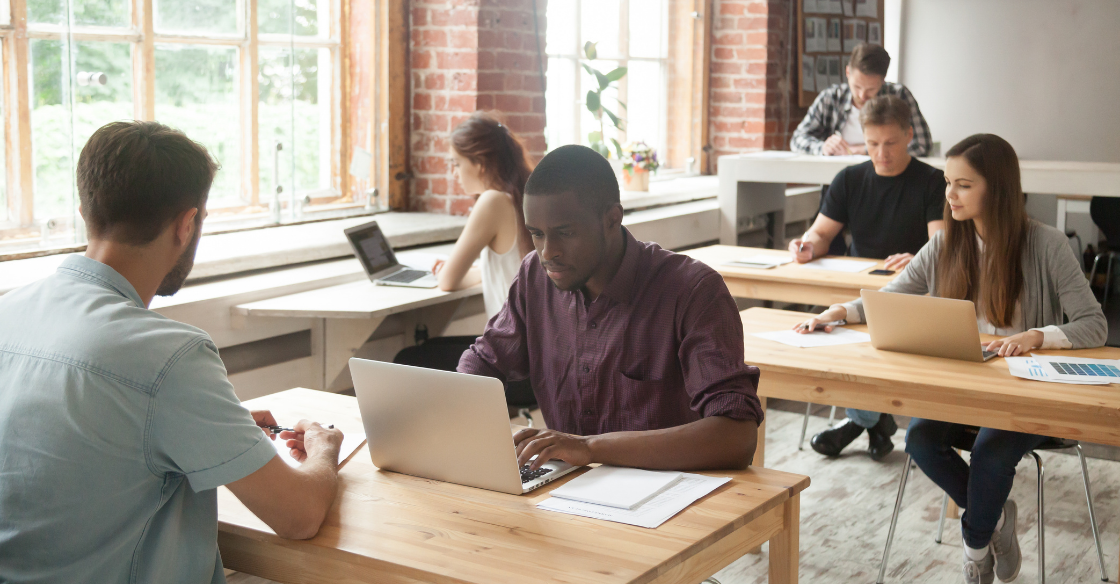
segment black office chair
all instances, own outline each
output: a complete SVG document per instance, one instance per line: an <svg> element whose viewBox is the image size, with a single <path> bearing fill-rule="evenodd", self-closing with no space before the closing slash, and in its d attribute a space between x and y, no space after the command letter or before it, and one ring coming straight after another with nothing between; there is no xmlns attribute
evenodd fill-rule
<svg viewBox="0 0 1120 584"><path fill-rule="evenodd" d="M473 336L433 337L420 344L404 348L395 355L393 363L454 372L462 355L477 339ZM537 408L537 402L530 383L526 381L508 382L505 387L506 400L512 416L516 415L524 418L528 427L534 426L530 412Z"/></svg>
<svg viewBox="0 0 1120 584"><path fill-rule="evenodd" d="M1044 466L1037 451L1048 450L1075 449L1080 460L1092 532L1096 545L1101 576L1101 581L1108 581L1090 487L1087 465L1081 445L1077 441L1057 438L1049 438L1044 443L1027 454L1034 459L1037 467L1038 531L1038 562L1039 582L1045 584L1044 505L1043 490ZM876 584L883 584L888 560L898 518L909 475L912 469L911 456L907 454L889 527L887 540ZM951 446L959 450L971 452L980 428L973 427ZM942 504L942 509L935 541L941 543L948 502L948 495L944 494Z"/></svg>
<svg viewBox="0 0 1120 584"><path fill-rule="evenodd" d="M1120 259L1120 198L1112 197L1093 197L1090 203L1090 214L1093 221L1104 235L1108 245L1108 249L1099 253L1095 258L1090 273L1090 284L1094 282L1099 264L1103 258L1106 264L1105 270L1106 278L1103 296L1101 300L1102 309L1106 308L1110 293L1110 286L1112 279L1112 265L1115 260Z"/></svg>

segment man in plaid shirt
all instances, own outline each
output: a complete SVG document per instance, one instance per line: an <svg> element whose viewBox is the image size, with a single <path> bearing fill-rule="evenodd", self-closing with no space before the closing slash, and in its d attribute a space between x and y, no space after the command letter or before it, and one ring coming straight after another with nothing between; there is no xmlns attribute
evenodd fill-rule
<svg viewBox="0 0 1120 584"><path fill-rule="evenodd" d="M914 136L908 147L908 152L913 156L927 156L930 152L932 142L929 128L919 109L918 104L910 91L900 84L883 81L891 61L888 53L879 45L862 43L853 50L849 64L846 68L847 83L834 85L820 92L803 120L793 134L791 141L791 150L816 155L866 154L859 118L859 109L870 99L877 96L894 95L906 101L910 108Z"/></svg>

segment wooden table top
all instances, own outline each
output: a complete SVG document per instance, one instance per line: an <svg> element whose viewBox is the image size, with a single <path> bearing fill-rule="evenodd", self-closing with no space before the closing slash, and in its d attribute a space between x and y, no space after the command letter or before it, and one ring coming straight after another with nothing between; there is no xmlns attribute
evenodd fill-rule
<svg viewBox="0 0 1120 584"><path fill-rule="evenodd" d="M329 318L367 319L385 316L431 305L481 294L481 285L446 293L436 288L419 288L375 285L367 279L359 281L238 305L232 309L235 315L258 317Z"/></svg>
<svg viewBox="0 0 1120 584"><path fill-rule="evenodd" d="M897 275L869 275L870 270L883 268L883 261L861 258L826 256L834 260L875 262L875 265L857 273L849 273L808 268L795 262L768 269L749 268L728 266L727 262L758 255L789 257L789 252L784 250L721 245L715 245L681 252L707 264L723 276L732 295L737 297L825 305L848 301L859 297L859 290L864 289L878 290L893 280Z"/></svg>
<svg viewBox="0 0 1120 584"><path fill-rule="evenodd" d="M985 364L878 350L867 343L800 349L757 337L750 334L791 328L811 314L751 307L740 314L744 325L746 362L762 369L759 395L851 407L1111 444L1120 446L1120 387L1114 384L1101 386L1056 384L1011 377L1005 359L996 357ZM1036 352L1042 354L1058 354L1074 357L1120 359L1120 349L1105 347L1096 349ZM866 331L866 325L851 325L852 330ZM985 340L999 337L981 335Z"/></svg>
<svg viewBox="0 0 1120 584"><path fill-rule="evenodd" d="M317 537L306 541L281 540L223 487L219 494L219 542L225 567L282 581L326 581L333 577L363 575L385 582L573 582L571 583L653 582L743 526L775 509L810 485L808 477L764 469L702 473L733 479L654 530L535 509L535 505L576 473L527 495L515 496L377 470L364 445L341 468L341 492ZM356 398L302 389L295 389L245 402L246 407L271 409L282 425L304 417L333 423L345 433L362 429Z"/></svg>

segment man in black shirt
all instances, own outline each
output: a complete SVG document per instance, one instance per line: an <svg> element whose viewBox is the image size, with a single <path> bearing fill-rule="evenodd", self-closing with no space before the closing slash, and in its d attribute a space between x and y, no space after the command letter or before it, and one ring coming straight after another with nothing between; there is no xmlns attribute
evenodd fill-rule
<svg viewBox="0 0 1120 584"><path fill-rule="evenodd" d="M913 136L909 105L899 97L883 95L867 101L861 110L860 119L871 160L842 170L834 179L825 196L816 220L803 237L790 242L790 250L797 262L805 263L826 254L832 242L847 225L852 238L849 255L885 260L886 270L902 270L932 235L944 227L943 217L945 184L943 172L911 156L906 149ZM892 416L848 408L848 419L834 428L817 434L810 443L814 450L828 456L835 456L866 429L870 439L869 452L874 460L880 460L894 449L890 438L898 428Z"/></svg>

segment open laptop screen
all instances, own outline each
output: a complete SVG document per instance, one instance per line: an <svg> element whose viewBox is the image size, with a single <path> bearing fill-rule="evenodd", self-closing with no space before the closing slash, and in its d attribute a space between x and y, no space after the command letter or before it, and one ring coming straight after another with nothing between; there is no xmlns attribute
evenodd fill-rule
<svg viewBox="0 0 1120 584"><path fill-rule="evenodd" d="M345 231L347 237L356 255L369 275L375 274L398 264L392 249L376 222L376 221L350 228Z"/></svg>

